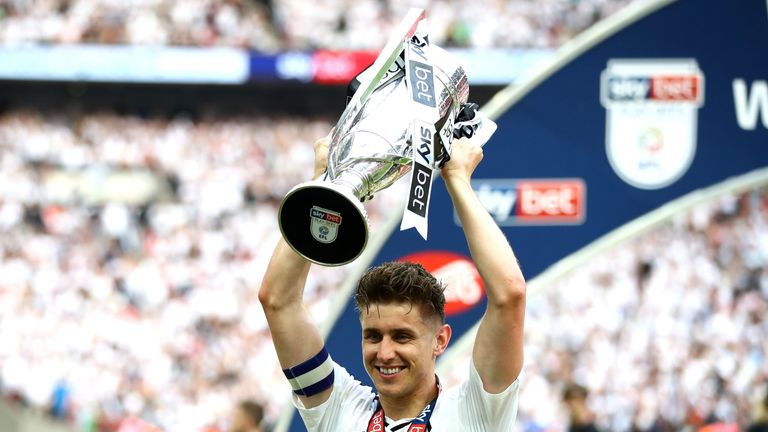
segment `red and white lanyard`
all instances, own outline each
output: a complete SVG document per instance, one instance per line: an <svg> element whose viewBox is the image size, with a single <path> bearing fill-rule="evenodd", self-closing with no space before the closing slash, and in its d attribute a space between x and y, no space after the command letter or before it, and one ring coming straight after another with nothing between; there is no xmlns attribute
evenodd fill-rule
<svg viewBox="0 0 768 432"><path fill-rule="evenodd" d="M437 382L437 395L430 403L426 405L421 414L412 420L407 432L426 432L431 430L431 425L429 421L436 405L437 399L441 391L441 386L436 376ZM376 408L368 424L367 432L384 432L385 426L384 411L378 395L375 397L376 403Z"/></svg>

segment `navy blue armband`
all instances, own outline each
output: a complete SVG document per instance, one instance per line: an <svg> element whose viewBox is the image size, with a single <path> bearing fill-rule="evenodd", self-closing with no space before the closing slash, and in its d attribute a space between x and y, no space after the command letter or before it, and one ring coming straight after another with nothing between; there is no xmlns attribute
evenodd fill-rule
<svg viewBox="0 0 768 432"><path fill-rule="evenodd" d="M325 347L319 353L308 360L294 367L283 369L283 372L288 379L295 394L306 397L315 395L331 387L334 381L334 368L333 363Z"/></svg>

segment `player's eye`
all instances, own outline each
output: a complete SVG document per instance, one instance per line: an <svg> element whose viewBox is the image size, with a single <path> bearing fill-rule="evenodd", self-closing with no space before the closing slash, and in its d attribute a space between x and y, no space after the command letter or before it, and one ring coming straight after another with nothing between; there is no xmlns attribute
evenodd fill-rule
<svg viewBox="0 0 768 432"><path fill-rule="evenodd" d="M393 339L399 342L406 342L412 340L413 338L411 334L404 332L400 333L395 334Z"/></svg>

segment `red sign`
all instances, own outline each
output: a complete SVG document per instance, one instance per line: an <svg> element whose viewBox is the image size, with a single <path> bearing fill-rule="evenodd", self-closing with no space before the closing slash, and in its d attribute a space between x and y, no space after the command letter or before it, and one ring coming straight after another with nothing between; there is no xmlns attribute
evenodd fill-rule
<svg viewBox="0 0 768 432"><path fill-rule="evenodd" d="M519 181L518 186L518 203L516 207L518 218L523 219L545 221L559 221L568 220L577 221L583 219L584 213L584 184L580 181L567 181Z"/></svg>
<svg viewBox="0 0 768 432"><path fill-rule="evenodd" d="M484 284L473 262L467 257L452 252L440 251L424 251L401 257L399 261L415 262L420 264L427 270L446 285L445 295L446 299L445 312L447 317L465 312L479 303L485 297Z"/></svg>
<svg viewBox="0 0 768 432"><path fill-rule="evenodd" d="M161 432L160 428L145 421L137 417L130 416L124 419L120 424L117 432Z"/></svg>
<svg viewBox="0 0 768 432"><path fill-rule="evenodd" d="M699 77L695 75L688 76L654 76L651 81L651 93L650 98L654 100L667 101L699 101Z"/></svg>
<svg viewBox="0 0 768 432"><path fill-rule="evenodd" d="M340 51L318 50L312 55L313 82L321 84L347 84L358 74L373 63L377 56L377 52L355 51Z"/></svg>

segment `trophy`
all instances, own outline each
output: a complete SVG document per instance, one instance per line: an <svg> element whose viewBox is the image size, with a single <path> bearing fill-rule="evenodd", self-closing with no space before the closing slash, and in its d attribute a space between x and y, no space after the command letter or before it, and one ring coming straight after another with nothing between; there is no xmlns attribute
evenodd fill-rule
<svg viewBox="0 0 768 432"><path fill-rule="evenodd" d="M337 266L351 262L361 254L367 243L369 235L368 217L362 203L372 198L375 193L388 187L408 173L412 172L410 193L400 229L414 227L426 238L426 223L433 172L449 159L456 118L466 105L469 89L467 77L463 69L442 49L430 44L425 30L425 12L421 9L411 9L374 62L350 83L347 104L331 135L327 170L323 178L299 184L286 194L278 211L278 222L283 237L296 252L310 261L327 266Z"/></svg>

